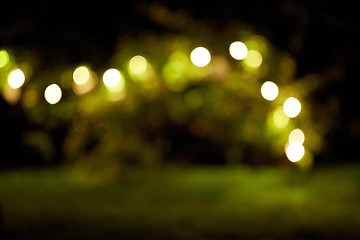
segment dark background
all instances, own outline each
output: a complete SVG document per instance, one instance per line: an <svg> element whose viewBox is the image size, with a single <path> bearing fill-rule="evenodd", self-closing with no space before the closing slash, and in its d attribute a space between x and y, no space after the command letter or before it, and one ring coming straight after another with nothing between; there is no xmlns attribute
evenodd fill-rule
<svg viewBox="0 0 360 240"><path fill-rule="evenodd" d="M358 100L358 73L360 31L358 25L358 11L355 2L337 1L297 1L279 0L274 1L159 1L152 3L148 1L108 2L107 1L80 3L45 2L9 3L4 4L1 9L0 32L0 48L13 49L15 54L21 55L28 51L34 53L37 59L36 71L41 71L59 66L68 66L85 61L96 67L105 66L112 55L120 38L128 35L133 36L146 32L166 33L171 30L152 21L147 14L147 8L154 4L162 5L171 11L180 12L194 19L205 21L215 29L220 29L234 21L239 21L249 24L261 35L267 38L277 49L289 52L298 64L297 76L301 77L311 72L327 75L329 80L320 91L316 93L315 100L325 102L328 97L337 96L340 100L340 113L336 116L338 124L327 136L324 150L319 157L319 161L354 161L357 156L360 128ZM17 141L16 137L27 125L22 123L22 113L2 101L1 106L1 125L3 129L13 128L13 136L6 148Z"/></svg>

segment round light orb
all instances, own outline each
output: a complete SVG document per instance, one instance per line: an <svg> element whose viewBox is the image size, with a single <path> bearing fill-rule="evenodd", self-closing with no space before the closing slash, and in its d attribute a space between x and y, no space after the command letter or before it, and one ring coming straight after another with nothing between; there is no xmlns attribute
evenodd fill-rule
<svg viewBox="0 0 360 240"><path fill-rule="evenodd" d="M298 142L291 142L293 143L289 143L287 147L285 152L288 159L292 162L296 162L300 161L303 157L305 153L305 150L302 144Z"/></svg>
<svg viewBox="0 0 360 240"><path fill-rule="evenodd" d="M134 74L139 75L143 74L146 70L147 66L147 61L144 56L138 55L131 58L131 60L129 62L129 67L130 71Z"/></svg>
<svg viewBox="0 0 360 240"><path fill-rule="evenodd" d="M305 136L302 130L298 129L296 129L292 131L289 135L289 141L290 143L297 142L301 144L303 144L305 139Z"/></svg>
<svg viewBox="0 0 360 240"><path fill-rule="evenodd" d="M51 84L45 89L44 96L46 100L49 104L54 104L58 103L61 99L62 95L62 91L60 87L56 84Z"/></svg>
<svg viewBox="0 0 360 240"><path fill-rule="evenodd" d="M211 55L209 51L206 48L202 47L197 47L191 52L190 57L191 60L194 65L198 67L204 67L208 65L210 63L211 59Z"/></svg>
<svg viewBox="0 0 360 240"><path fill-rule="evenodd" d="M247 54L246 58L244 58L244 62L247 66L251 68L255 68L259 67L262 63L263 59L261 53L255 50L249 50Z"/></svg>
<svg viewBox="0 0 360 240"><path fill-rule="evenodd" d="M103 81L106 87L111 88L117 86L120 82L122 78L121 74L120 73L117 69L109 69L104 73L103 77Z"/></svg>
<svg viewBox="0 0 360 240"><path fill-rule="evenodd" d="M294 118L299 115L299 114L301 111L301 104L299 100L293 97L290 97L284 102L283 107L285 114L290 118Z"/></svg>
<svg viewBox="0 0 360 240"><path fill-rule="evenodd" d="M273 113L273 122L276 127L280 129L284 128L288 125L289 119L289 118L284 112L282 107L279 107L275 109Z"/></svg>
<svg viewBox="0 0 360 240"><path fill-rule="evenodd" d="M238 41L234 41L236 42L231 43L229 47L229 52L232 57L237 60L241 60L245 58L247 56L248 52L247 46L242 42Z"/></svg>
<svg viewBox="0 0 360 240"><path fill-rule="evenodd" d="M6 50L0 50L0 68L2 68L6 66L9 62L9 56Z"/></svg>
<svg viewBox="0 0 360 240"><path fill-rule="evenodd" d="M8 83L11 88L15 89L19 88L24 84L25 80L25 76L23 72L19 69L16 69L11 72L8 77Z"/></svg>
<svg viewBox="0 0 360 240"><path fill-rule="evenodd" d="M278 96L279 92L278 86L273 82L269 81L268 81L264 83L261 88L261 94L265 100L272 101Z"/></svg>
<svg viewBox="0 0 360 240"><path fill-rule="evenodd" d="M73 74L73 78L74 82L78 85L82 85L86 84L89 80L90 76L90 72L88 68L84 66L81 66L74 70Z"/></svg>

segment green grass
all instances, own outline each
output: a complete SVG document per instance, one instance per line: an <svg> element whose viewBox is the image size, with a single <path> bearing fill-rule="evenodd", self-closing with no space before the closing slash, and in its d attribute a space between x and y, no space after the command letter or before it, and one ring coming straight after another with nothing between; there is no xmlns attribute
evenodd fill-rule
<svg viewBox="0 0 360 240"><path fill-rule="evenodd" d="M338 239L360 239L360 166L334 167L306 173L293 169L257 168L204 168L186 167L149 170L132 169L124 171L115 178L112 172L97 174L77 168L65 168L45 170L23 170L0 173L0 202L3 214L3 234L6 239L180 239Z"/></svg>

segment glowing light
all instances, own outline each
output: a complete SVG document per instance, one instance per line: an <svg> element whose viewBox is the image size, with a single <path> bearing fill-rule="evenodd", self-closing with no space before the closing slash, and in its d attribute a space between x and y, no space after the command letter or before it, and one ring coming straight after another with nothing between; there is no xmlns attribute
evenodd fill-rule
<svg viewBox="0 0 360 240"><path fill-rule="evenodd" d="M229 51L231 56L235 59L237 60L241 60L245 58L247 56L248 52L248 50L245 44L239 41L234 41L236 42L231 43L229 47Z"/></svg>
<svg viewBox="0 0 360 240"><path fill-rule="evenodd" d="M36 90L34 89L29 89L24 92L23 97L22 103L24 107L28 108L32 108L32 107L36 106L36 105L38 101L38 94Z"/></svg>
<svg viewBox="0 0 360 240"><path fill-rule="evenodd" d="M123 88L124 86L124 79L121 74L117 69L109 69L104 73L103 77L103 81L106 87L109 88L115 88L115 87L119 88Z"/></svg>
<svg viewBox="0 0 360 240"><path fill-rule="evenodd" d="M289 119L289 117L285 115L285 114L282 107L278 107L280 108L275 109L273 116L273 122L276 127L280 128L284 128L288 125Z"/></svg>
<svg viewBox="0 0 360 240"><path fill-rule="evenodd" d="M269 101L273 101L278 96L279 92L278 86L273 82L269 81L268 81L264 83L261 88L261 93L264 98Z"/></svg>
<svg viewBox="0 0 360 240"><path fill-rule="evenodd" d="M9 60L9 56L6 50L0 50L0 68L2 68L8 64Z"/></svg>
<svg viewBox="0 0 360 240"><path fill-rule="evenodd" d="M211 59L211 55L209 51L206 48L202 47L196 47L191 53L190 58L193 64L198 67L204 67L210 63Z"/></svg>
<svg viewBox="0 0 360 240"><path fill-rule="evenodd" d="M301 103L296 98L292 97L290 97L285 101L283 105L284 111L287 116L291 118L294 118L299 115L299 114L301 110Z"/></svg>
<svg viewBox="0 0 360 240"><path fill-rule="evenodd" d="M263 59L261 53L255 50L250 50L247 55L245 59L244 57L244 62L248 67L255 68L260 66L262 62Z"/></svg>
<svg viewBox="0 0 360 240"><path fill-rule="evenodd" d="M305 136L303 132L300 129L296 129L292 131L289 136L289 143L290 143L299 142L297 143L303 144L305 139Z"/></svg>
<svg viewBox="0 0 360 240"><path fill-rule="evenodd" d="M44 96L46 100L49 104L55 104L59 102L62 96L62 92L60 87L56 84L51 84L45 89Z"/></svg>
<svg viewBox="0 0 360 240"><path fill-rule="evenodd" d="M15 89L19 88L24 84L25 80L25 76L23 72L19 69L16 69L11 72L8 77L8 83L11 88Z"/></svg>
<svg viewBox="0 0 360 240"><path fill-rule="evenodd" d="M288 159L292 162L296 162L300 161L303 157L305 153L305 150L302 144L298 142L291 142L293 143L289 143L285 148L285 152Z"/></svg>
<svg viewBox="0 0 360 240"><path fill-rule="evenodd" d="M143 74L146 70L147 66L147 60L142 56L138 55L131 58L131 60L129 62L129 67L130 71L134 74L139 75Z"/></svg>
<svg viewBox="0 0 360 240"><path fill-rule="evenodd" d="M81 66L74 70L73 74L73 78L74 82L78 85L82 85L86 84L89 80L90 76L90 71L85 66Z"/></svg>
<svg viewBox="0 0 360 240"><path fill-rule="evenodd" d="M3 98L10 104L15 104L20 100L21 96L21 90L18 88L15 89L8 86L7 86L3 89L2 94Z"/></svg>

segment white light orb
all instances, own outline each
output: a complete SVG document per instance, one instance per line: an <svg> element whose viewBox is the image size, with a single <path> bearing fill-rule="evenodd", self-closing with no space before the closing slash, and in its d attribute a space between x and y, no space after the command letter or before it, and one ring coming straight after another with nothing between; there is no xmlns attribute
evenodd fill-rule
<svg viewBox="0 0 360 240"><path fill-rule="evenodd" d="M25 76L23 72L19 69L16 69L11 72L8 77L8 83L11 88L15 89L19 88L24 84L25 80Z"/></svg>
<svg viewBox="0 0 360 240"><path fill-rule="evenodd" d="M117 69L109 69L104 73L103 77L103 81L106 87L110 88L114 87L118 85L122 79L122 77L120 73Z"/></svg>
<svg viewBox="0 0 360 240"><path fill-rule="evenodd" d="M62 95L62 91L60 87L56 84L51 84L45 89L44 96L46 100L49 104L54 104L58 103L61 99Z"/></svg>
<svg viewBox="0 0 360 240"><path fill-rule="evenodd" d="M247 56L248 52L247 46L242 42L238 41L234 41L236 42L231 43L229 47L229 52L232 57L237 60L241 60L245 58Z"/></svg>
<svg viewBox="0 0 360 240"><path fill-rule="evenodd" d="M292 162L296 162L300 161L303 157L305 153L305 150L302 144L298 142L291 142L293 143L289 143L286 148L285 151L287 158Z"/></svg>
<svg viewBox="0 0 360 240"><path fill-rule="evenodd" d="M211 59L211 55L210 53L206 48L202 47L197 47L191 52L190 57L191 60L194 65L198 67L204 67L210 63Z"/></svg>
<svg viewBox="0 0 360 240"><path fill-rule="evenodd" d="M283 107L285 114L290 118L294 118L299 115L299 114L301 111L301 104L299 100L293 97L290 97L284 102Z"/></svg>
<svg viewBox="0 0 360 240"><path fill-rule="evenodd" d="M261 94L265 100L272 101L278 96L279 92L278 86L273 82L269 81L268 81L264 83L261 88Z"/></svg>

